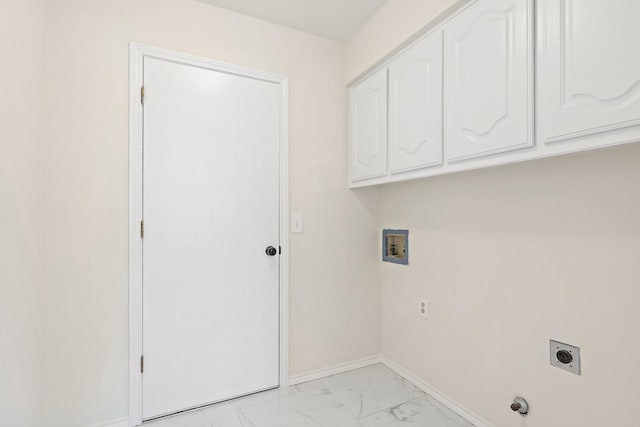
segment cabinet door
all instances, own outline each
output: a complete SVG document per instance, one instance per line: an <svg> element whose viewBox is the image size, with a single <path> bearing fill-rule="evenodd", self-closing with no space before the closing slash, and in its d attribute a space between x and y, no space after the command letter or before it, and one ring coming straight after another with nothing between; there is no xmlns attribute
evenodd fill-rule
<svg viewBox="0 0 640 427"><path fill-rule="evenodd" d="M350 174L353 181L382 176L386 175L387 171L387 68L379 71L354 87L350 91Z"/></svg>
<svg viewBox="0 0 640 427"><path fill-rule="evenodd" d="M565 0L541 0L539 4L539 31L541 38L539 53L540 89L543 140L548 143L618 129L640 124L640 24L640 0L591 0L587 1Z"/></svg>
<svg viewBox="0 0 640 427"><path fill-rule="evenodd" d="M442 33L439 31L430 35L402 54L392 62L389 68L389 165L391 174L442 164Z"/></svg>
<svg viewBox="0 0 640 427"><path fill-rule="evenodd" d="M457 161L531 146L533 142L533 81L532 0L484 0L476 2L450 21L445 28L445 150L448 161Z"/></svg>

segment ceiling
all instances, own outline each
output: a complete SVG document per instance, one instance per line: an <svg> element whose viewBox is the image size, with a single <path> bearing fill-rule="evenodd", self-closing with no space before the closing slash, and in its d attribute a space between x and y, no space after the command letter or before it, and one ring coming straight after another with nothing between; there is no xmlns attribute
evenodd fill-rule
<svg viewBox="0 0 640 427"><path fill-rule="evenodd" d="M387 0L199 0L209 4L268 21L338 41L344 41L351 35L364 23L384 4Z"/></svg>

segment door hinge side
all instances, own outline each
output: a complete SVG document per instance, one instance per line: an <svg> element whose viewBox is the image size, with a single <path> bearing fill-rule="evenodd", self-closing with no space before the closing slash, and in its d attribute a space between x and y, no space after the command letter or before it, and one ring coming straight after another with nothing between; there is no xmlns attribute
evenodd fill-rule
<svg viewBox="0 0 640 427"><path fill-rule="evenodd" d="M144 357L145 356L141 355L140 360L140 372L143 373L144 373Z"/></svg>
<svg viewBox="0 0 640 427"><path fill-rule="evenodd" d="M140 224L140 234L141 238L144 238L144 221L142 220Z"/></svg>
<svg viewBox="0 0 640 427"><path fill-rule="evenodd" d="M145 94L145 88L143 85L141 88L141 104L145 105L144 104Z"/></svg>

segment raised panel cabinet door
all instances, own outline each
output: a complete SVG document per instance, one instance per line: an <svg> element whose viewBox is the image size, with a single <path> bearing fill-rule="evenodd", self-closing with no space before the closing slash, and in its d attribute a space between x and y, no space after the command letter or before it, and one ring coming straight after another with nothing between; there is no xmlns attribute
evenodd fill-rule
<svg viewBox="0 0 640 427"><path fill-rule="evenodd" d="M546 143L640 125L640 0L588 0L540 0L539 5L539 31L541 40L539 46L540 97L542 102L542 132Z"/></svg>
<svg viewBox="0 0 640 427"><path fill-rule="evenodd" d="M442 32L437 31L419 42L395 59L389 67L389 166L391 174L398 173L442 164L442 85Z"/></svg>
<svg viewBox="0 0 640 427"><path fill-rule="evenodd" d="M533 4L531 0L484 0L474 3L450 21L445 28L445 152L448 161L458 161L533 146Z"/></svg>
<svg viewBox="0 0 640 427"><path fill-rule="evenodd" d="M386 175L387 171L387 68L377 72L350 89L350 173L352 181L367 179Z"/></svg>

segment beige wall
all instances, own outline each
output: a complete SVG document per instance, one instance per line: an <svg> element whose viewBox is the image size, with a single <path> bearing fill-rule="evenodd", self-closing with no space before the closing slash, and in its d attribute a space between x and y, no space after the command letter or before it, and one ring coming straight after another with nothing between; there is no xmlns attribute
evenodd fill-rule
<svg viewBox="0 0 640 427"><path fill-rule="evenodd" d="M637 426L637 419L624 409L637 406L640 366L636 363L640 345L640 263L640 144L386 186L381 190L381 226L410 229L410 267L381 264L381 352L498 427ZM583 375L576 376L549 366L549 338L581 347ZM532 406L529 417L522 421L507 408L512 398L522 394ZM418 297L429 299L430 318L425 321L416 315ZM625 349L615 352L617 344Z"/></svg>
<svg viewBox="0 0 640 427"><path fill-rule="evenodd" d="M448 8L455 4L459 0L388 0L377 13L373 16L345 42L347 82L352 80L417 32Z"/></svg>
<svg viewBox="0 0 640 427"><path fill-rule="evenodd" d="M42 191L43 165L43 131L44 51L44 2L40 0L2 0L0 4L0 126L0 368L0 426L41 427L42 383L42 318L39 289L44 197Z"/></svg>
<svg viewBox="0 0 640 427"><path fill-rule="evenodd" d="M372 208L377 206L377 190L352 192L346 189L346 94L344 86L343 45L222 10L191 0L50 0L47 8L47 103L46 234L45 403L48 426L81 426L127 416L128 310L127 290L128 80L128 42L134 41L289 75L291 90L291 208L305 214L305 233L291 237L291 374L296 374L374 354L378 352L378 273L375 262L378 220Z"/></svg>
<svg viewBox="0 0 640 427"><path fill-rule="evenodd" d="M498 427L637 426L637 418L625 408L637 407L640 366L636 363L640 345L640 263L640 145L634 145L384 186L380 190L380 227L410 228L410 265L406 267L380 263L381 353ZM392 0L347 43L350 80L386 53L405 36L413 33L447 5L425 1ZM549 338L581 346L583 361L583 376L573 375L549 366ZM514 395L524 395L533 408L527 418L520 418L507 408ZM430 300L430 318L424 321L415 313L419 296Z"/></svg>

